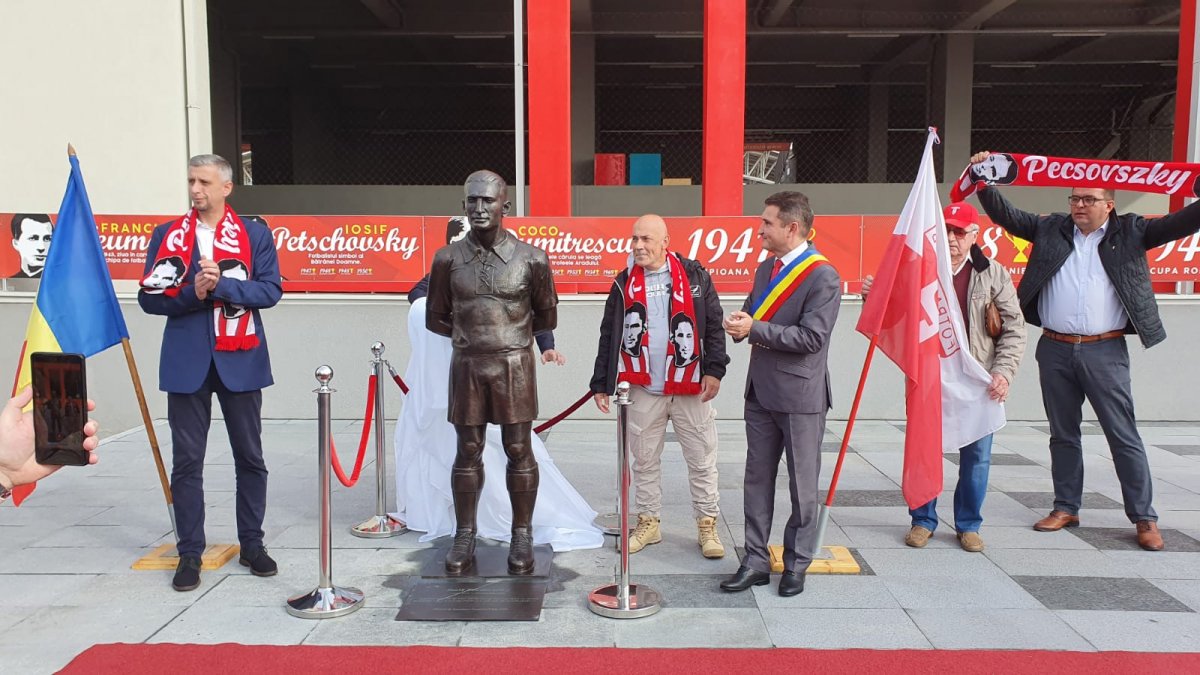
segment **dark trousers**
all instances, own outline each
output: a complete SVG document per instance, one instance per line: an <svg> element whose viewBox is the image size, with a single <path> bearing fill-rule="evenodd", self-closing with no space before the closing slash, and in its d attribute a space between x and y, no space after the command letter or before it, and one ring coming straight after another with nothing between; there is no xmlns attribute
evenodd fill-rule
<svg viewBox="0 0 1200 675"><path fill-rule="evenodd" d="M768 544L773 519L775 487L781 456L786 459L791 510L784 532L784 569L799 573L805 572L811 563L817 535L818 505L818 481L821 460L820 451L825 424L825 414L792 414L772 412L762 408L752 389L745 403L745 420L748 445L744 483L745 537L746 557L742 564L762 573L771 571Z"/></svg>
<svg viewBox="0 0 1200 675"><path fill-rule="evenodd" d="M239 543L244 551L262 546L268 472L263 459L261 439L261 390L246 392L231 392L222 383L213 367L200 390L192 394L168 394L168 418L171 429L173 457L171 484L180 555L200 556L205 548L203 471L211 416L212 396L215 392L223 412L234 459L236 482L236 517Z"/></svg>
<svg viewBox="0 0 1200 675"><path fill-rule="evenodd" d="M1050 449L1055 496L1054 509L1077 516L1081 504L1084 479L1084 467L1081 438L1082 405L1085 397L1094 409L1109 446L1122 491L1126 514L1132 523L1142 520L1157 521L1157 515L1152 506L1152 480L1144 446L1136 427L1127 346L1123 337L1079 345L1059 342L1042 336L1036 351L1044 406L1051 429Z"/></svg>

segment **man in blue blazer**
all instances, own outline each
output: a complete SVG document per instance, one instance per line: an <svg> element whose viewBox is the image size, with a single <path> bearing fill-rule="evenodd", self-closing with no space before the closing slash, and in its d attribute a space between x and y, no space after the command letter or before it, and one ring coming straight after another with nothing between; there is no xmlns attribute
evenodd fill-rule
<svg viewBox="0 0 1200 675"><path fill-rule="evenodd" d="M188 178L192 209L183 217L156 227L149 244L139 303L146 313L167 316L160 357L160 389L168 394L168 415L173 445L172 487L180 561L171 585L180 592L199 587L201 556L205 548L203 470L214 392L222 409L235 461L237 530L241 549L239 562L258 576L273 576L278 570L262 543L268 472L263 459L261 439L261 389L273 383L267 346L259 309L273 307L283 294L277 256L270 229L259 220L241 220L225 202L232 189L232 167L217 155L200 155L189 159ZM176 267L179 261L189 261L182 275L161 273L168 266Z"/></svg>

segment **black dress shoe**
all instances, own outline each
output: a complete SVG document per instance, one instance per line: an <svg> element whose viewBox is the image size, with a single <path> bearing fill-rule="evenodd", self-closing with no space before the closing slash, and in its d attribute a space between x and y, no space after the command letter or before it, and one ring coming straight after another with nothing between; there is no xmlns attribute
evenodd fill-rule
<svg viewBox="0 0 1200 675"><path fill-rule="evenodd" d="M761 572L742 565L732 577L720 583L720 587L723 591L732 592L738 592L746 590L753 586L764 585L769 583L770 575L766 572Z"/></svg>
<svg viewBox="0 0 1200 675"><path fill-rule="evenodd" d="M239 557L239 563L243 566L248 567L253 575L261 577L267 577L276 575L278 570L277 563L268 555L265 547L259 547L249 550L244 549Z"/></svg>
<svg viewBox="0 0 1200 675"><path fill-rule="evenodd" d="M202 562L200 557L184 555L180 557L172 583L174 589L181 592L194 590L200 585L200 573Z"/></svg>
<svg viewBox="0 0 1200 675"><path fill-rule="evenodd" d="M790 571L785 571L781 577L779 583L778 592L780 596L789 597L797 595L803 592L805 583L805 573L797 573Z"/></svg>

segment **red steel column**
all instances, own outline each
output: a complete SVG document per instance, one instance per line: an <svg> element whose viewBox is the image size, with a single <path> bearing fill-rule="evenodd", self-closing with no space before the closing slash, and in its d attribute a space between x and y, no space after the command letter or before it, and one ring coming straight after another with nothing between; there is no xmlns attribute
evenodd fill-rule
<svg viewBox="0 0 1200 675"><path fill-rule="evenodd" d="M1195 156L1197 125L1196 111L1193 106L1196 93L1194 89L1196 51L1197 19L1197 0L1181 0L1181 13L1179 21L1179 39L1175 117L1172 160L1178 162L1193 162L1198 160ZM1184 206L1182 195L1172 195L1169 204L1170 211L1175 211Z"/></svg>
<svg viewBox="0 0 1200 675"><path fill-rule="evenodd" d="M526 0L528 79L529 162L529 216L571 217L571 174L570 65L570 0Z"/></svg>
<svg viewBox="0 0 1200 675"><path fill-rule="evenodd" d="M741 216L743 209L743 161L745 126L746 17L747 7L745 2L726 0L705 0L704 26L702 212L706 216Z"/></svg>

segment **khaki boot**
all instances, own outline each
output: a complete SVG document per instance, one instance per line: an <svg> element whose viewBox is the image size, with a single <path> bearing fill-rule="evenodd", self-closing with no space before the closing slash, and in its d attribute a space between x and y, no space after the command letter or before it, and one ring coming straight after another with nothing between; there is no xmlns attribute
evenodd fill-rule
<svg viewBox="0 0 1200 675"><path fill-rule="evenodd" d="M978 532L962 532L957 534L957 537L963 550L969 552L982 552L984 549L984 543Z"/></svg>
<svg viewBox="0 0 1200 675"><path fill-rule="evenodd" d="M716 531L717 521L716 517L705 516L698 519L698 542L704 557L714 559L722 558L725 554L725 549Z"/></svg>
<svg viewBox="0 0 1200 675"><path fill-rule="evenodd" d="M644 514L639 514L637 525L630 535L629 540L629 554L636 553L648 545L659 543L662 541L660 529L660 519Z"/></svg>
<svg viewBox="0 0 1200 675"><path fill-rule="evenodd" d="M913 525L906 536L905 541L906 545L915 548L924 548L933 534L929 529L919 526Z"/></svg>

